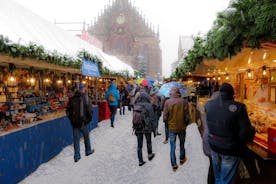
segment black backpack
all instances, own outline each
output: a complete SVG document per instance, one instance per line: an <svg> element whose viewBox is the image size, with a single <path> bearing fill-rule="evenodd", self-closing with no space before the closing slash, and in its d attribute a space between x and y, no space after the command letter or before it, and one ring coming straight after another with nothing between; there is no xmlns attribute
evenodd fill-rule
<svg viewBox="0 0 276 184"><path fill-rule="evenodd" d="M132 121L133 127L132 125L133 130L141 130L145 127L145 123L144 118L143 119L145 113L145 109L142 104L137 103L139 104L134 104L133 111L133 117Z"/></svg>
<svg viewBox="0 0 276 184"><path fill-rule="evenodd" d="M78 128L82 127L83 124L88 124L92 119L93 114L91 105L89 104L89 100L85 98L86 97L82 94L77 94L70 98L69 102L69 106L67 110L68 117L70 120L73 127ZM81 109L83 109L83 113L81 113Z"/></svg>

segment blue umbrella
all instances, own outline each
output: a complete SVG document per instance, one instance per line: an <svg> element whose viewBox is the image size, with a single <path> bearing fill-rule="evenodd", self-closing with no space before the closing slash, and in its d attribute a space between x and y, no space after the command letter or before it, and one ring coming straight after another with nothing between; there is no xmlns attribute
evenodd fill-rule
<svg viewBox="0 0 276 184"><path fill-rule="evenodd" d="M172 81L174 82L171 82L163 84L159 90L158 94L161 95L165 96L166 97L170 97L170 91L172 87L177 87L179 88L181 93L181 97L187 97L188 95L188 91L186 87L184 86L185 85L177 82Z"/></svg>
<svg viewBox="0 0 276 184"><path fill-rule="evenodd" d="M145 79L149 81L147 82L149 82L152 87L155 81L154 79L148 77Z"/></svg>

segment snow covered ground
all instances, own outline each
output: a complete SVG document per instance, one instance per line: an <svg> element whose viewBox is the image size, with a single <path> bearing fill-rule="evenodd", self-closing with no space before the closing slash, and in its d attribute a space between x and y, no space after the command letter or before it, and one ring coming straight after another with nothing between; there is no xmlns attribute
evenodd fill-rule
<svg viewBox="0 0 276 184"><path fill-rule="evenodd" d="M153 152L157 154L152 161L147 161L146 143L144 139L143 156L146 164L141 167L138 166L137 149L137 143L136 136L132 134L131 121L132 113L127 110L126 115L120 116L118 112L115 119L115 129L111 128L109 120L106 120L99 123L99 127L91 131L90 136L92 146L95 150L95 153L86 157L84 153L84 148L83 139L81 142L81 154L82 158L79 162L75 163L73 159L73 145L65 147L62 152L50 161L42 165L33 173L22 181L21 184L46 184L50 183L57 184L143 184L172 184L176 183L193 184L206 184L209 164L208 158L203 154L202 145L202 141L197 127L195 123L188 126L187 130L185 146L186 150L187 162L183 165L175 172L173 172L170 163L169 151L170 149L169 144L163 144L164 136L164 126L161 116L159 124L159 131L162 135L152 139L153 147ZM179 164L179 144L177 140L177 149L176 151L177 161Z"/></svg>

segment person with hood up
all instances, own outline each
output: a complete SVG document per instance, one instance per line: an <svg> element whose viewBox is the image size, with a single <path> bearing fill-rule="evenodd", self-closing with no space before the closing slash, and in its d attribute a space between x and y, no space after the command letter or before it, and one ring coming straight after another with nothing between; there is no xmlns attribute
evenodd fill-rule
<svg viewBox="0 0 276 184"><path fill-rule="evenodd" d="M184 99L181 98L181 96L180 89L176 87L172 87L170 91L170 99L166 100L166 101L164 105L163 118L164 121L168 122L169 135L170 145L170 156L171 164L173 171L176 171L178 168L176 161L175 151L176 147L176 136L180 137L179 138L180 144L180 165L183 165L187 159L186 157L184 145L185 144L186 128L187 126L190 122L190 118L188 101Z"/></svg>
<svg viewBox="0 0 276 184"><path fill-rule="evenodd" d="M247 112L245 104L238 102L234 100L234 90L232 86L228 83L223 83L219 89L219 95L217 98L207 101L205 107L207 125L209 130L208 136L208 140L211 150L211 155L216 184L230 184L236 181L238 173L238 169L240 162L240 153L242 153L247 143L253 140L255 133L255 129L251 125Z"/></svg>
<svg viewBox="0 0 276 184"><path fill-rule="evenodd" d="M140 105L143 112L143 113L140 114L141 118L144 123L144 126L140 128L134 130L137 137L137 145L138 143L137 149L137 153L139 162L139 166L141 166L145 164L146 163L143 159L142 153L143 141L144 134L145 136L147 145L148 159L150 161L154 158L155 154L152 151L151 133L153 132L155 136L156 128L156 122L152 105L150 100L150 96L142 90L142 91L136 100L134 106L133 112L133 116L134 120L136 118L134 115L136 112L136 107Z"/></svg>
<svg viewBox="0 0 276 184"><path fill-rule="evenodd" d="M106 98L110 111L111 115L110 116L111 123L111 127L114 128L114 122L117 109L120 99L120 95L116 85L113 81L110 85L108 90L105 95L105 100Z"/></svg>

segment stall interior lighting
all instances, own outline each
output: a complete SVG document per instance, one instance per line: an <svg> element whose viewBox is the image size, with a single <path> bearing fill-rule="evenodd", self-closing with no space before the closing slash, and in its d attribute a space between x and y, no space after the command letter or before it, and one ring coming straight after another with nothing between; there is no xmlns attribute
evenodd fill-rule
<svg viewBox="0 0 276 184"><path fill-rule="evenodd" d="M251 64L252 58L251 60L251 55L248 60L248 64Z"/></svg>
<svg viewBox="0 0 276 184"><path fill-rule="evenodd" d="M266 66L263 66L262 68L262 72L263 76L266 76L267 72L266 70Z"/></svg>
<svg viewBox="0 0 276 184"><path fill-rule="evenodd" d="M221 79L221 77L218 77L218 81L222 80Z"/></svg>
<svg viewBox="0 0 276 184"><path fill-rule="evenodd" d="M86 81L82 81L83 84L86 84Z"/></svg>
<svg viewBox="0 0 276 184"><path fill-rule="evenodd" d="M35 83L35 79L34 78L30 78L30 83L33 84Z"/></svg>
<svg viewBox="0 0 276 184"><path fill-rule="evenodd" d="M273 60L271 61L276 63L276 60Z"/></svg>
<svg viewBox="0 0 276 184"><path fill-rule="evenodd" d="M49 83L50 81L49 77L48 79L47 77L44 81L45 83Z"/></svg>
<svg viewBox="0 0 276 184"><path fill-rule="evenodd" d="M225 79L228 80L230 79L228 74L227 73Z"/></svg>
<svg viewBox="0 0 276 184"><path fill-rule="evenodd" d="M70 80L68 80L67 83L70 84L73 82Z"/></svg>
<svg viewBox="0 0 276 184"><path fill-rule="evenodd" d="M265 60L267 56L267 52L266 51L263 55L263 60Z"/></svg>
<svg viewBox="0 0 276 184"><path fill-rule="evenodd" d="M58 85L59 84L62 84L63 83L62 80L58 79L60 80L57 80Z"/></svg>
<svg viewBox="0 0 276 184"><path fill-rule="evenodd" d="M14 76L10 76L9 79L10 82L15 82L16 80Z"/></svg>
<svg viewBox="0 0 276 184"><path fill-rule="evenodd" d="M207 77L207 81L211 80L209 79L211 78Z"/></svg>
<svg viewBox="0 0 276 184"><path fill-rule="evenodd" d="M247 75L248 79L252 79L252 71L249 69L247 73Z"/></svg>

